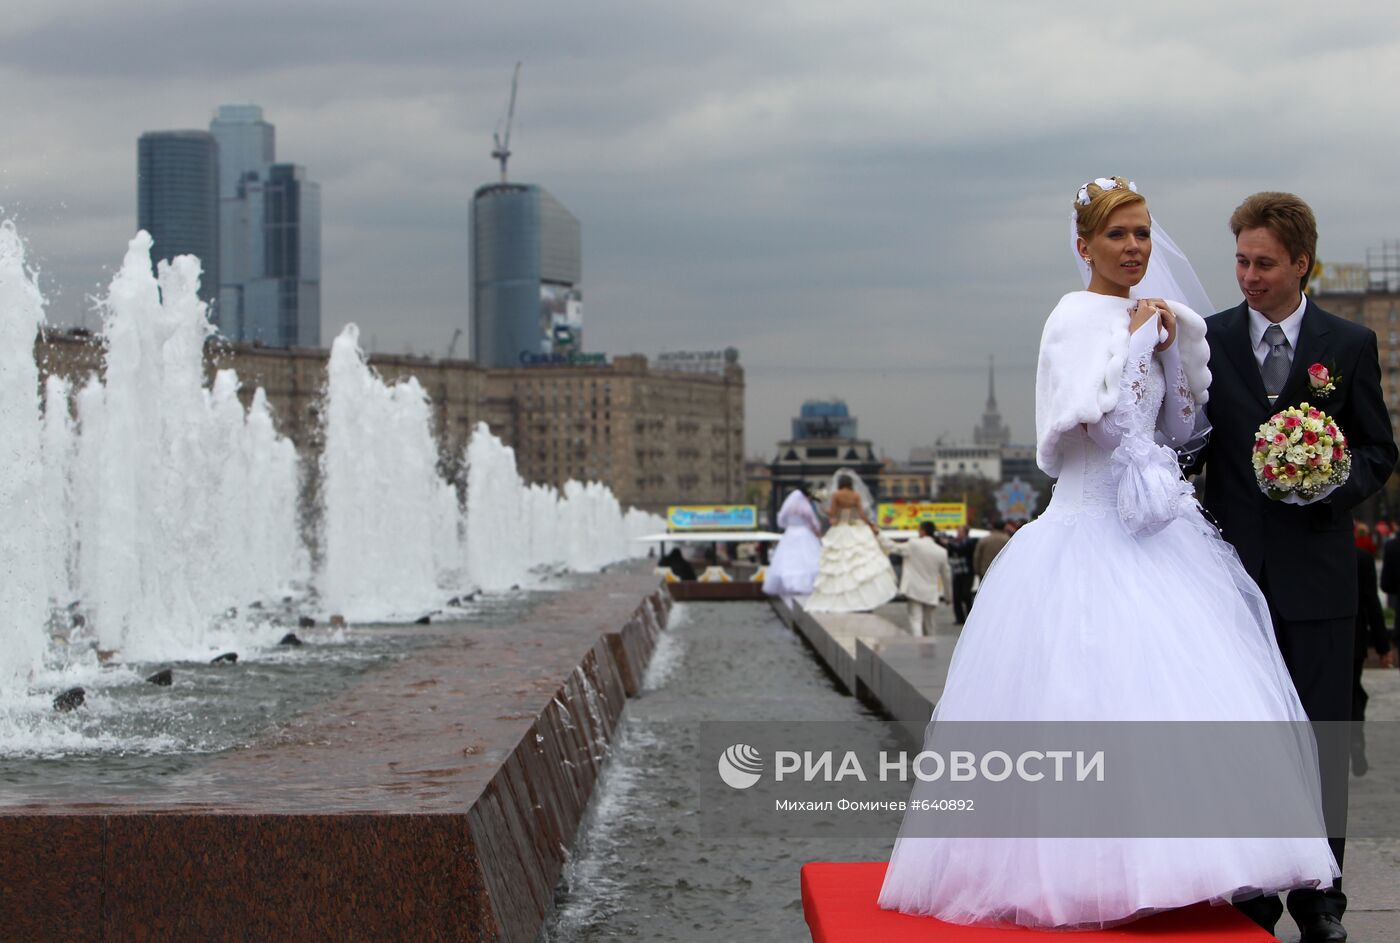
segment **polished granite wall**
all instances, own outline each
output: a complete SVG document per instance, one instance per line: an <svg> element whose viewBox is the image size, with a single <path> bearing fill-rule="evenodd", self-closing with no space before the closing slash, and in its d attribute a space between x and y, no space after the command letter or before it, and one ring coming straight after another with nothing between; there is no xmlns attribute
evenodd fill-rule
<svg viewBox="0 0 1400 943"><path fill-rule="evenodd" d="M50 801L33 790L0 809L0 937L9 940L451 940L533 942L629 694L635 694L671 605L643 567L600 574L583 589L556 594L510 625L397 627L383 630L417 635L413 656L367 675L362 681L249 747L219 754L142 795L94 790L91 796Z"/></svg>

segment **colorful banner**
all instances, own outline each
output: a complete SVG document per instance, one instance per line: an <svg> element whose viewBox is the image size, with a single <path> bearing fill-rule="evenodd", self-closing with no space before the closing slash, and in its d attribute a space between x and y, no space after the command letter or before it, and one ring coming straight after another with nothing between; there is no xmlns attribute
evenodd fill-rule
<svg viewBox="0 0 1400 943"><path fill-rule="evenodd" d="M900 501L892 503L882 503L878 505L878 522L881 529L904 530L915 530L923 520L932 521L938 530L952 530L966 525L967 505L961 502L938 503L932 502Z"/></svg>
<svg viewBox="0 0 1400 943"><path fill-rule="evenodd" d="M757 505L689 505L684 506L669 506L667 512L667 523L669 531L757 529Z"/></svg>

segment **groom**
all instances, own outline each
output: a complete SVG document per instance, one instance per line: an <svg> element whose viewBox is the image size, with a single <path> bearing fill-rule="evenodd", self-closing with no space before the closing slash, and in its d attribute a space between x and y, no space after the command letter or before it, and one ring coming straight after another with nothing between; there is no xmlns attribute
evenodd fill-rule
<svg viewBox="0 0 1400 943"><path fill-rule="evenodd" d="M1279 646L1303 706L1312 722L1350 720L1354 624L1358 595L1351 509L1380 489L1397 463L1397 452L1381 387L1376 336L1370 329L1325 312L1302 293L1316 258L1316 223L1309 205L1290 193L1264 192L1248 197L1234 212L1229 223L1236 239L1236 276L1245 300L1207 320L1212 380L1207 413L1213 431L1193 470L1206 470L1204 504L1268 600ZM1352 457L1350 477L1340 488L1306 506L1286 505L1265 497L1256 483L1251 454L1257 427L1278 411L1305 401L1329 414L1347 437ZM1341 920L1347 902L1339 879L1331 889L1292 891L1287 906L1302 931L1302 943L1346 940ZM1329 735L1319 739L1325 805L1345 810L1347 783L1347 738ZM1283 910L1278 896L1248 900L1238 906L1271 933ZM1309 369L1320 364L1330 372L1332 392L1317 391ZM1339 865L1343 859L1344 838L1330 840Z"/></svg>

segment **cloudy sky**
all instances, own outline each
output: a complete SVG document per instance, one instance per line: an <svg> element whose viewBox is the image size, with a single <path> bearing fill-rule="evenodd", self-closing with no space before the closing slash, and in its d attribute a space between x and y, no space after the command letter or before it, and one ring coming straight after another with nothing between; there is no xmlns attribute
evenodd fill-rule
<svg viewBox="0 0 1400 943"><path fill-rule="evenodd" d="M91 298L101 294L135 226L135 140L145 130L205 127L218 103L257 102L277 129L278 159L304 164L324 191L323 342L352 320L378 351L442 354L467 315L468 202L497 173L489 153L516 59L524 61L512 148L511 179L545 185L583 221L586 346L611 353L739 347L747 373L748 453L767 456L805 397L844 397L879 451L903 459L912 445L968 438L985 400L987 357L996 354L998 397L1017 441L1033 441L1032 373L1041 322L1062 292L1078 287L1068 251L1068 205L1083 180L1115 172L1136 179L1158 218L1191 256L1217 305L1235 304L1228 212L1255 189L1292 189L1311 201L1320 219L1322 261L1362 260L1366 248L1399 236L1400 127L1393 91L1400 81L1400 10L1342 0L1326 4L1188 2L1112 4L676 0L568 2L239 2L9 0L0 27L0 209L25 235L55 324L96 323Z"/></svg>

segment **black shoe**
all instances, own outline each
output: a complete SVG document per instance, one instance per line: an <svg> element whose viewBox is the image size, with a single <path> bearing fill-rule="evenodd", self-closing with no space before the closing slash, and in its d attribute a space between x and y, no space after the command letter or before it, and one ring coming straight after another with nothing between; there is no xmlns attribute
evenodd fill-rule
<svg viewBox="0 0 1400 943"><path fill-rule="evenodd" d="M1348 935L1339 918L1329 914L1317 914L1304 918L1297 919L1302 933L1299 943L1342 943L1347 940Z"/></svg>
<svg viewBox="0 0 1400 943"><path fill-rule="evenodd" d="M1234 903L1235 908L1268 933L1271 937L1275 936L1275 926L1283 911L1283 905L1279 897L1275 895L1267 897L1256 897L1248 900Z"/></svg>

